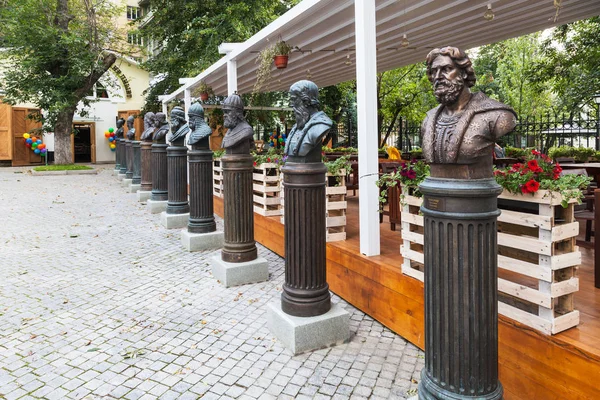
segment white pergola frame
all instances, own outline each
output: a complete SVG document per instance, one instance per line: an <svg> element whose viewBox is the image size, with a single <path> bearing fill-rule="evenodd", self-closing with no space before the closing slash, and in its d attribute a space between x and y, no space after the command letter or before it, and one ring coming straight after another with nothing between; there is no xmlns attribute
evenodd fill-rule
<svg viewBox="0 0 600 400"><path fill-rule="evenodd" d="M378 193L374 183L378 176L378 157L376 140L377 112L376 73L423 61L431 48L451 45L466 49L538 31L558 25L595 16L600 14L600 0L563 0L557 19L553 0L304 0L243 43L223 43L219 49L225 56L195 77L182 80L182 86L170 94L160 98L165 113L169 101L183 98L187 111L191 98L190 92L203 81L212 87L217 95L226 95L235 92L250 93L256 79L256 54L280 38L302 50L291 53L289 66L283 71L274 71L273 79L263 91L287 90L291 84L306 77L310 70L311 80L321 87L335 84L353 79L357 81L359 165L361 194L359 198L360 252L367 256L380 255L380 240L378 210ZM490 3L496 15L493 21L487 21L482 16ZM400 40L405 33L411 44L405 48L401 47Z"/></svg>

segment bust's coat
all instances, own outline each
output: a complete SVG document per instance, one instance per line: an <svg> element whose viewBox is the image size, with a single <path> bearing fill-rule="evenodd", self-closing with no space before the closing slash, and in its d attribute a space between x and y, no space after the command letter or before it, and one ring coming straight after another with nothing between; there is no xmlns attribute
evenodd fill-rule
<svg viewBox="0 0 600 400"><path fill-rule="evenodd" d="M423 140L423 156L428 163L451 164L472 164L482 157L492 157L493 150L495 141L500 137L512 131L516 125L516 114L513 109L506 105L492 99L480 92L472 93L470 100L459 118L453 133L444 144L442 154L435 155L436 124L445 106L441 105L427 112L421 128Z"/></svg>
<svg viewBox="0 0 600 400"><path fill-rule="evenodd" d="M298 129L296 123L292 128L288 136L284 152L287 156L294 156L305 157L316 147L321 148L323 138L334 124L329 117L322 111L318 111L311 116L302 129Z"/></svg>

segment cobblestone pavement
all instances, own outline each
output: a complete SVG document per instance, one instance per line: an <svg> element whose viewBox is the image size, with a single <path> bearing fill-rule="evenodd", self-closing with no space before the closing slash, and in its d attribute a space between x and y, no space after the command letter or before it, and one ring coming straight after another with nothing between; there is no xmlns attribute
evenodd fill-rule
<svg viewBox="0 0 600 400"><path fill-rule="evenodd" d="M270 278L268 282L225 289L211 275L208 259L211 252L187 253L180 245L179 230L169 231L160 226L159 215L151 215L133 194L126 193L108 167L100 167L99 175L53 176L33 176L24 169L0 167L0 399L47 399L217 399L314 399L405 398L415 394L424 354L414 346L341 299L334 297L351 315L351 339L349 343L293 357L270 333L266 325L266 303L280 296L284 266L283 259L260 245L259 254L270 262Z"/></svg>

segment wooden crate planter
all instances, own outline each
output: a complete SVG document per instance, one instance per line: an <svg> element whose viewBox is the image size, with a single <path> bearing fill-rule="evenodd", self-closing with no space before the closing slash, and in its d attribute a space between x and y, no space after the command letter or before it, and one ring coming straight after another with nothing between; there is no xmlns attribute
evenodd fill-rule
<svg viewBox="0 0 600 400"><path fill-rule="evenodd" d="M575 239L579 232L579 225L574 216L575 199L569 203L567 208L561 207L561 195L554 192L540 191L534 195L514 195L504 191L498 198L509 204L501 205L502 212L498 219L498 269L499 313L547 334L555 334L579 324L579 311L575 310L573 302L574 293L579 290L579 281L577 275L577 267L581 262L581 254L575 244ZM423 200L406 194L402 207L402 238L401 253L403 257L402 273L423 281L424 277L423 234L423 216L419 214L419 208Z"/></svg>
<svg viewBox="0 0 600 400"><path fill-rule="evenodd" d="M221 163L220 158L218 158L213 160L213 195L222 198L223 196L223 177Z"/></svg>
<svg viewBox="0 0 600 400"><path fill-rule="evenodd" d="M345 183L346 175L345 170L341 170L336 176L327 173L326 179L327 181L326 192L326 226L327 232L325 241L330 242L346 240L346 214L347 206L346 195L347 191ZM282 214L284 213L284 198L282 189L281 196ZM281 223L284 224L284 218L282 215ZM280 181L283 182L283 174Z"/></svg>
<svg viewBox="0 0 600 400"><path fill-rule="evenodd" d="M277 216L283 213L281 202L281 197L282 189L279 166L273 163L264 163L254 167L253 176L253 190L254 212L264 216Z"/></svg>

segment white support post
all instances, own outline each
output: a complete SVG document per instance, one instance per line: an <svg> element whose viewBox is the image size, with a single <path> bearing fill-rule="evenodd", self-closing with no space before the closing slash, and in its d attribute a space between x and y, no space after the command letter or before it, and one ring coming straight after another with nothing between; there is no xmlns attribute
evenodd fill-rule
<svg viewBox="0 0 600 400"><path fill-rule="evenodd" d="M191 93L190 89L186 89L184 92L184 105L186 121L189 121L188 112L191 105Z"/></svg>
<svg viewBox="0 0 600 400"><path fill-rule="evenodd" d="M237 85L238 81L237 76L237 61L232 59L227 61L227 85L228 91L227 96L237 92Z"/></svg>
<svg viewBox="0 0 600 400"><path fill-rule="evenodd" d="M376 55L376 29L375 0L355 0L356 63L358 135L358 144L359 152L358 163L360 196L359 197L360 252L367 256L380 255L379 200L377 187L375 183L378 178L377 107L376 76L377 72Z"/></svg>

